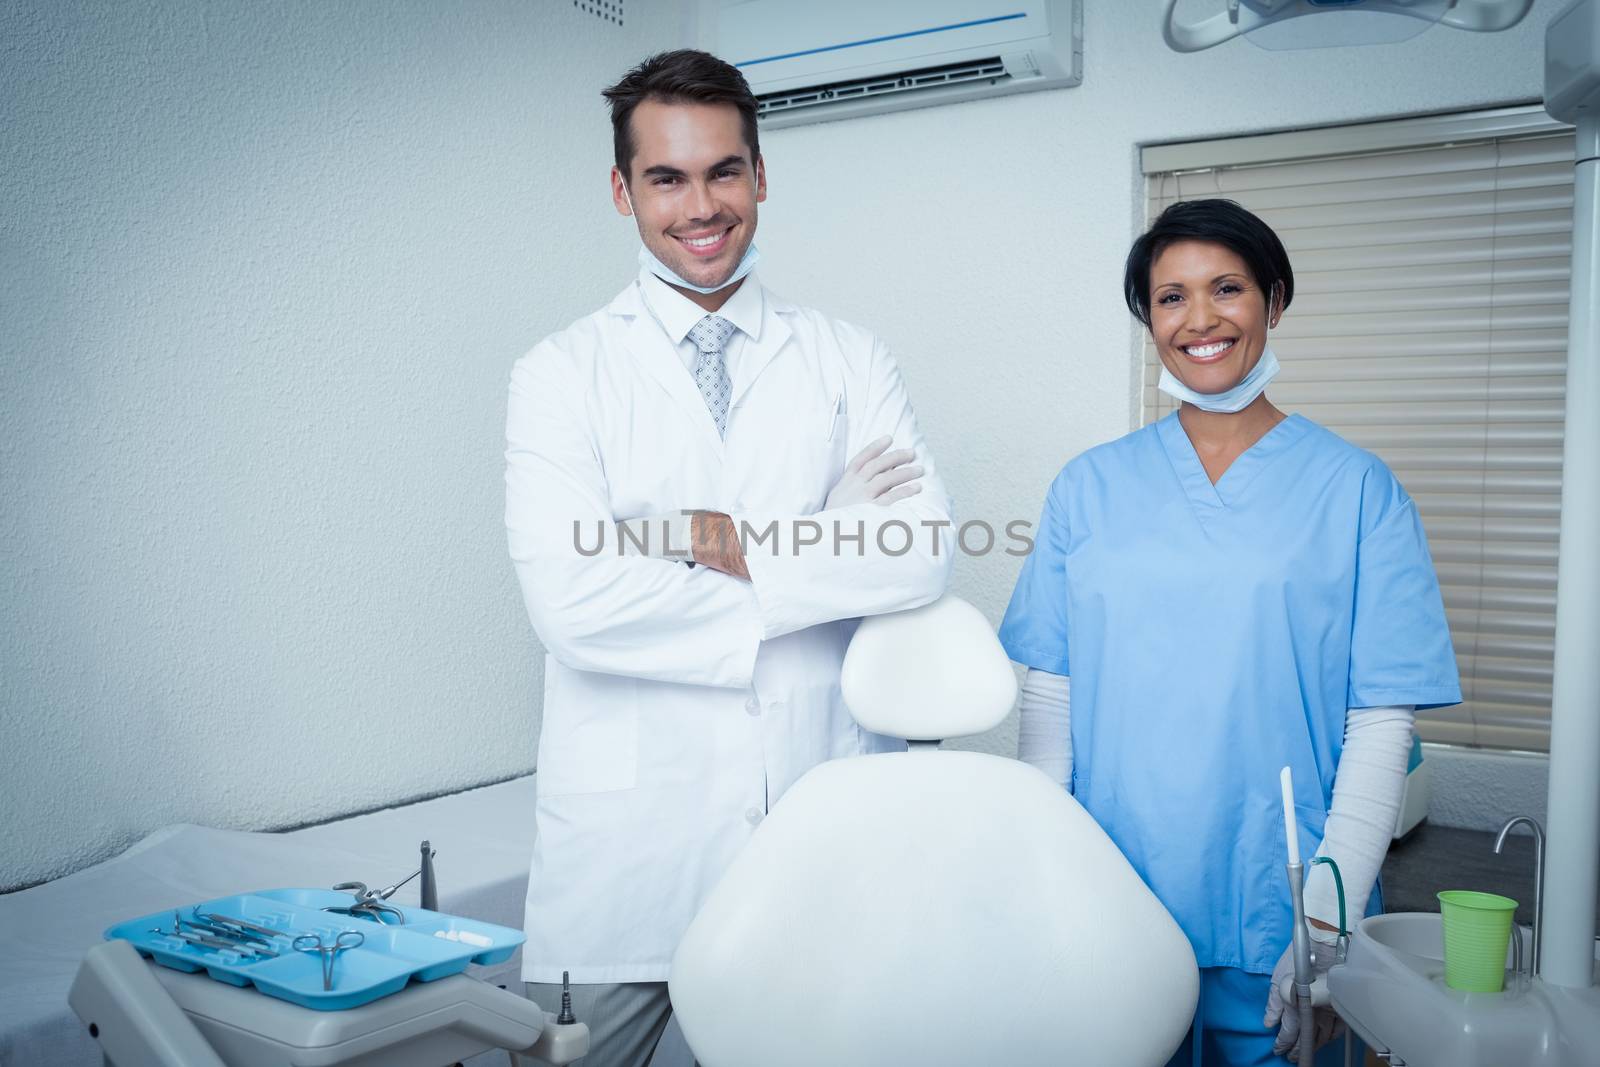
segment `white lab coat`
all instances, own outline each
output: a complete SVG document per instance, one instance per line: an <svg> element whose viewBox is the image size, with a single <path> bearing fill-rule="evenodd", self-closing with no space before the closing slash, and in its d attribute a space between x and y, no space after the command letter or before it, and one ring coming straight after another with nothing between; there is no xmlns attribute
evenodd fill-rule
<svg viewBox="0 0 1600 1067"><path fill-rule="evenodd" d="M598 983L665 980L676 944L701 902L771 805L802 773L823 760L891 747L895 743L857 728L839 696L840 667L853 619L928 603L943 593L954 545L950 530L920 525L950 520L949 500L914 419L897 367L885 347L864 331L764 293L759 334L743 339L724 442L672 341L644 305L637 280L604 308L539 343L512 370L507 433L507 523L510 548L531 620L545 648L543 724L537 762L537 834L528 889L523 975L527 981ZM574 548L573 521L582 521L581 544L593 550L597 522L661 515L682 508L717 509L762 531L776 518L780 537L746 549L751 582L678 562L606 552L586 557ZM867 503L821 515L825 543L795 551L792 520L817 513L850 456L884 433L917 452L922 493L887 507ZM865 522L865 538L831 550L833 519L851 536ZM873 530L894 519L915 533L909 552L900 529L884 529L882 551Z"/></svg>

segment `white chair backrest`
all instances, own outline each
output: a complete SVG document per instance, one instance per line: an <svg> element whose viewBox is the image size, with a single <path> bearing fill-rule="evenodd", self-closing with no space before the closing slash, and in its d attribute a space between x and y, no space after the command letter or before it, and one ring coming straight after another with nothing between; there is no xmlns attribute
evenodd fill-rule
<svg viewBox="0 0 1600 1067"><path fill-rule="evenodd" d="M863 619L846 653L841 679L844 701L859 724L872 732L914 740L934 740L978 734L999 725L1012 708L1017 692L1015 673L986 618L975 606L954 596L946 596L921 608Z"/></svg>
<svg viewBox="0 0 1600 1067"><path fill-rule="evenodd" d="M1199 988L1195 957L1181 930L1094 821L1058 784L1019 761L972 752L914 751L836 760L814 768L786 793L728 869L681 941L673 963L669 991L684 1033L702 1067L878 1067L882 1065L1043 1067L1076 1062L1161 1067L1189 1028ZM921 723L895 693L913 691L938 702L929 674L962 686L966 673L945 671L946 660L986 661L943 645L927 658L906 656L906 646L922 646L929 617L960 617L946 605L865 622L849 652L859 679L846 693L902 718L874 718L870 728ZM881 641L900 672L900 685L859 660ZM974 690L997 702L998 693L981 685ZM998 647L985 623L983 638Z"/></svg>

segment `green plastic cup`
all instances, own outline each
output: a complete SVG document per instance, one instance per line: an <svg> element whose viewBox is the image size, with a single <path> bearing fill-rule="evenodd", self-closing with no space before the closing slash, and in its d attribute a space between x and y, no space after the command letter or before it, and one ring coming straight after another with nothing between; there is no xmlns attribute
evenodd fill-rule
<svg viewBox="0 0 1600 1067"><path fill-rule="evenodd" d="M1507 954L1516 901L1500 895L1470 891L1456 890L1438 892L1443 922L1445 976L1446 985L1459 991L1494 993L1503 991Z"/></svg>

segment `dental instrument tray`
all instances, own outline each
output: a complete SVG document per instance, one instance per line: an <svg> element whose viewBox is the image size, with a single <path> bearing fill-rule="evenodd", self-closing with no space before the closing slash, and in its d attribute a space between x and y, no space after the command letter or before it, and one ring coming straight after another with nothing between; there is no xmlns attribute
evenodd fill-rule
<svg viewBox="0 0 1600 1067"><path fill-rule="evenodd" d="M492 965L507 961L526 938L521 931L419 908L392 906L404 916L404 925L392 925L322 909L349 904L350 894L325 889L271 889L219 898L118 923L105 931L105 939L127 939L140 954L168 967L185 972L205 971L212 979L242 987L251 985L265 994L317 1011L338 1011L366 1004L399 991L413 980L428 982L464 971L469 963ZM344 932L359 933L362 937L339 937Z"/></svg>

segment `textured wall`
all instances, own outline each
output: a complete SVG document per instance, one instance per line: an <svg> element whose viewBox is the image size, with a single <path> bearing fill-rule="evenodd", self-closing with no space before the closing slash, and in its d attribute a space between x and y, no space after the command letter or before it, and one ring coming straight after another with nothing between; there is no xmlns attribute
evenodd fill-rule
<svg viewBox="0 0 1600 1067"><path fill-rule="evenodd" d="M1067 459L1136 425L1137 343L1120 291L1122 260L1143 219L1144 184L1138 168L1139 145L1527 102L1541 94L1543 25L1560 4L1542 3L1513 31L1487 36L1437 27L1404 44L1273 53L1241 40L1185 57L1168 51L1161 39L1162 1L1086 2L1082 86L771 132L763 139L771 193L762 218L763 274L783 294L869 326L886 338L899 356L923 425L963 518L1036 520L1047 484ZM959 561L952 586L998 623L1022 561L999 554ZM1014 722L975 742L990 751L1014 752Z"/></svg>
<svg viewBox="0 0 1600 1067"><path fill-rule="evenodd" d="M198 0L80 3L0 2L0 501L0 797L7 822L0 889L54 876L102 858L153 827L181 820L249 830L280 827L507 777L532 768L538 711L538 653L504 548L502 459L505 386L512 361L539 338L609 298L629 271L635 240L608 205L609 128L598 89L649 50L683 41L682 4L628 2L623 25L603 21L566 0L203 3Z"/></svg>
<svg viewBox="0 0 1600 1067"><path fill-rule="evenodd" d="M1512 815L1530 815L1544 824L1547 814L1549 758L1543 753L1497 752L1430 744L1425 746L1425 761L1431 765L1429 820L1436 825L1497 832Z"/></svg>

